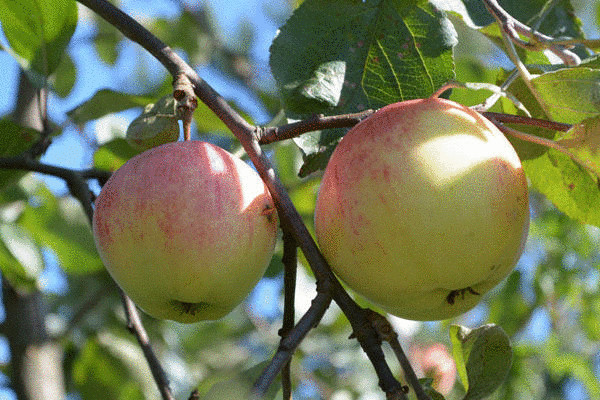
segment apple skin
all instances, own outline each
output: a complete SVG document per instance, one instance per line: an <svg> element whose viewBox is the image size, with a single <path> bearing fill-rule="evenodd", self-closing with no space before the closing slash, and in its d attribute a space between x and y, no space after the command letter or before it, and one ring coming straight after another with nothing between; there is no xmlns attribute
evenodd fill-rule
<svg viewBox="0 0 600 400"><path fill-rule="evenodd" d="M320 249L336 274L352 289L393 315L412 320L438 320L454 317L474 307L485 293L494 287L509 274L521 255L529 228L529 215L527 182L518 156L508 141L492 123L470 109L452 101L436 98L429 98L396 103L385 107L351 129L338 144L325 170L315 207L315 230Z"/></svg>
<svg viewBox="0 0 600 400"><path fill-rule="evenodd" d="M270 193L256 172L250 166L219 147L201 141L186 141L164 144L135 156L114 173L104 186L95 203L93 229L96 246L109 273L126 294L144 311L153 317L187 323L221 318L242 302L264 273L272 256L277 236L277 217Z"/></svg>

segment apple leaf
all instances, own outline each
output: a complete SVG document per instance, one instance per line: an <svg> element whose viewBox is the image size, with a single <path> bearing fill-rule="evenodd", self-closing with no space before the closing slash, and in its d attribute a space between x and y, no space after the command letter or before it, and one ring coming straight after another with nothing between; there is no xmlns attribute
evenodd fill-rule
<svg viewBox="0 0 600 400"><path fill-rule="evenodd" d="M433 388L433 378L420 378L419 382L424 390L429 396L430 400L445 400L444 396Z"/></svg>
<svg viewBox="0 0 600 400"><path fill-rule="evenodd" d="M89 400L112 399L141 399L146 398L140 388L140 384L135 380L136 376L128 365L123 356L112 354L111 349L101 345L97 339L91 338L84 345L81 350L77 353L72 365L72 381L82 397ZM122 345L122 352L129 350L129 358L135 350L134 343L126 347Z"/></svg>
<svg viewBox="0 0 600 400"><path fill-rule="evenodd" d="M270 65L282 96L286 113L290 118L302 118L318 112L329 115L357 112L369 108L378 108L397 101L426 97L455 76L452 49L456 42L456 32L444 14L426 2L404 2L397 0L370 1L359 2L347 0L305 0L294 12L273 42L270 51ZM306 175L323 167L336 142L330 138L340 139L345 130L337 130L332 133L316 132L303 135L313 137L306 142L314 143L307 146L297 141L307 158L302 174ZM331 136L322 140L324 134Z"/></svg>
<svg viewBox="0 0 600 400"><path fill-rule="evenodd" d="M119 54L118 45L123 39L123 35L108 22L102 18L99 17L95 18L96 32L94 39L94 46L100 59L109 65L114 66L117 60Z"/></svg>
<svg viewBox="0 0 600 400"><path fill-rule="evenodd" d="M283 96L286 109L290 113L303 115L316 112L343 113L360 111L367 107L379 107L397 101L427 96L444 83L454 77L452 48L456 43L456 34L450 22L439 10L424 2L404 2L393 0L357 2L348 0L306 0L295 12L283 27L271 46L270 66Z"/></svg>
<svg viewBox="0 0 600 400"><path fill-rule="evenodd" d="M596 176L600 176L600 116L586 119L575 125L560 138L557 143L586 163L586 164Z"/></svg>
<svg viewBox="0 0 600 400"><path fill-rule="evenodd" d="M101 89L94 94L91 98L78 106L67 112L67 114L75 124L83 124L87 122L101 117L110 114L136 107L143 107L152 102L154 98L146 96L140 96L118 92L108 89Z"/></svg>
<svg viewBox="0 0 600 400"><path fill-rule="evenodd" d="M43 77L47 77L55 71L59 64L77 24L77 7L74 0L53 1L37 0L0 0L0 20L5 35L11 47L13 55L17 55L17 60L26 72L31 72L30 77L34 77L33 82L38 85L43 85Z"/></svg>
<svg viewBox="0 0 600 400"><path fill-rule="evenodd" d="M40 132L33 129L21 126L7 119L0 119L0 157L6 157L17 156L30 148L40 137ZM8 186L15 182L27 173L27 171L2 169L0 172L0 190L4 190Z"/></svg>
<svg viewBox="0 0 600 400"><path fill-rule="evenodd" d="M212 386L202 398L204 400L219 400L242 399L251 398L251 391L253 386L253 382L258 378L264 369L269 363L265 361L255 365L248 369L238 374L236 378L218 382ZM275 398L281 385L279 381L277 381L270 386L267 392L261 399L270 400Z"/></svg>
<svg viewBox="0 0 600 400"><path fill-rule="evenodd" d="M156 103L147 105L144 109L141 115L135 118L129 125L126 132L126 141L134 148L140 150L145 150L165 143L177 141L180 133L180 128L178 122L177 103L172 94L168 94L159 99Z"/></svg>
<svg viewBox="0 0 600 400"><path fill-rule="evenodd" d="M72 198L56 198L44 185L40 184L32 190L32 198L17 221L23 228L27 230L39 245L51 248L56 254L64 271L70 274L90 274L103 269L103 265L98 256L89 223L79 203Z"/></svg>
<svg viewBox="0 0 600 400"><path fill-rule="evenodd" d="M545 105L546 110L551 114L548 116L557 121L568 123L576 123L588 117L596 115L600 112L600 86L598 83L600 79L600 69L595 69L580 67L559 70L545 73L532 79L532 83Z"/></svg>
<svg viewBox="0 0 600 400"><path fill-rule="evenodd" d="M131 158L139 153L139 151L132 148L124 138L116 138L98 148L94 154L93 158L94 160L94 167L102 170L115 171Z"/></svg>
<svg viewBox="0 0 600 400"><path fill-rule="evenodd" d="M43 270L44 264L42 253L27 231L15 223L0 223L0 267L3 274L16 286L22 289L33 289L39 276Z"/></svg>
<svg viewBox="0 0 600 400"><path fill-rule="evenodd" d="M546 0L531 0L526 2L522 0L502 0L501 5L509 14L525 24L535 27L537 31L553 37L562 37L583 38L583 32L580 21L577 17L569 0L553 1L551 9L545 9L548 3ZM459 17L466 26L479 31L502 48L503 44L500 30L493 16L487 11L482 1L442 0L430 0L434 5ZM517 48L522 61L529 63L548 63L546 56L540 51L525 50ZM586 52L582 46L577 46L575 52L581 57L586 57ZM542 22L537 26L540 16L544 16Z"/></svg>
<svg viewBox="0 0 600 400"><path fill-rule="evenodd" d="M600 226L600 210L597 206L600 201L600 188L598 182L598 156L594 146L597 142L596 116L600 113L600 93L594 80L600 78L600 69L580 68L563 69L544 73L533 79L539 97L553 117L559 121L577 124L567 133L521 127L519 130L548 139L554 140L580 159L581 165L574 161L568 156L553 149L509 137L520 157L526 174L534 188L543 194L560 210L570 217L584 223ZM537 102L520 79L511 85L510 91L518 97L532 113L534 117L547 118ZM514 106L503 100L504 110L509 113L516 112ZM596 65L594 60L585 65Z"/></svg>
<svg viewBox="0 0 600 400"><path fill-rule="evenodd" d="M512 364L512 348L508 337L501 327L493 324L488 324L475 329L471 329L456 325L450 326L450 336L453 347L453 354L459 375L467 393L463 400L472 400L483 399L490 395L504 382Z"/></svg>
<svg viewBox="0 0 600 400"><path fill-rule="evenodd" d="M67 97L75 85L76 79L76 67L71 57L66 53L50 80L52 87L57 95L62 98Z"/></svg>
<svg viewBox="0 0 600 400"><path fill-rule="evenodd" d="M591 176L589 172L574 162L567 156L555 150L550 149L540 157L528 160L523 160L523 166L527 176L530 180L533 187L542 193L560 210L570 217L587 224L600 226L600 189L597 179Z"/></svg>

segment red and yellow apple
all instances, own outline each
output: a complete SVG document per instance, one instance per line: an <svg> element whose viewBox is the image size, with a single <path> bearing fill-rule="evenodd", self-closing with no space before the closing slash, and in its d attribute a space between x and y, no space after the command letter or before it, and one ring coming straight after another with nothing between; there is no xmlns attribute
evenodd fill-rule
<svg viewBox="0 0 600 400"><path fill-rule="evenodd" d="M107 270L121 288L140 308L153 317L188 323L208 319L217 319L227 314L244 299L262 276L272 256L277 234L277 217L270 193L256 172L250 166L219 147L201 141L186 141L164 144L135 156L114 173L104 186L96 201L93 228L96 245Z"/></svg>
<svg viewBox="0 0 600 400"><path fill-rule="evenodd" d="M316 204L315 227L319 246L335 273L352 289L390 313L403 318L418 320L439 320L456 316L474 307L484 294L501 282L511 271L522 253L529 226L528 192L526 179L518 156L506 138L492 123L477 113L455 102L437 98L429 98L396 103L383 108L351 129L337 146L325 170Z"/></svg>

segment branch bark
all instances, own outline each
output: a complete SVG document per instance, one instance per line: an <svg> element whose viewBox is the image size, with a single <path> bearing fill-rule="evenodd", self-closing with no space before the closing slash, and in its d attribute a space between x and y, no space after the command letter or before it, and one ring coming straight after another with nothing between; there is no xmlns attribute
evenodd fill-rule
<svg viewBox="0 0 600 400"><path fill-rule="evenodd" d="M6 333L11 353L11 384L19 400L57 400L65 397L64 379L62 365L62 347L50 339L45 327L45 320L46 314L44 296L39 290L25 291L11 285L4 275L2 280L3 292L3 299L6 315ZM17 104L13 117L17 124L43 131L45 114L44 90L39 90L30 84L24 73L21 73Z"/></svg>

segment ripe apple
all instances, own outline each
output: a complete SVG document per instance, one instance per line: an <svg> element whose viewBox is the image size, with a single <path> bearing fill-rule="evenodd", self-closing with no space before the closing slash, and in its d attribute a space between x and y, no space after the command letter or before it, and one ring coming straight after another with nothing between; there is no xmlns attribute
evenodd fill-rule
<svg viewBox="0 0 600 400"><path fill-rule="evenodd" d="M437 98L429 98L396 103L385 107L351 129L337 146L325 170L316 203L315 216L316 235L320 248L336 274L352 289L390 313L403 318L418 320L438 320L456 316L474 307L483 295L508 275L521 255L529 226L528 192L526 179L518 156L508 141L494 125L479 114L455 102Z"/></svg>
<svg viewBox="0 0 600 400"><path fill-rule="evenodd" d="M268 190L256 172L250 166L219 147L201 141L186 141L164 144L133 157L111 176L96 200L93 227L96 245L107 270L122 289L140 308L153 317L189 323L207 319L217 319L227 314L244 299L262 276L272 256L277 234L277 218L273 201Z"/></svg>

